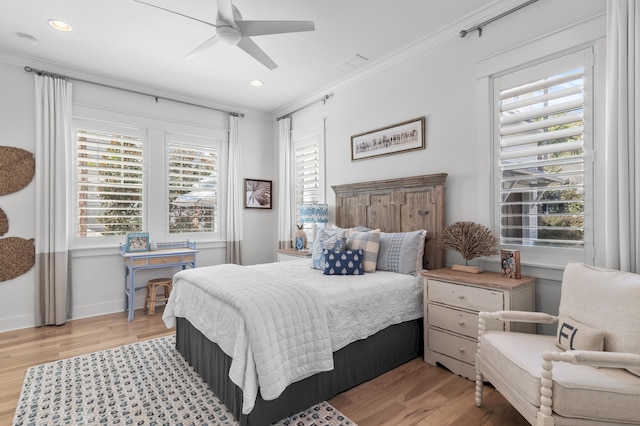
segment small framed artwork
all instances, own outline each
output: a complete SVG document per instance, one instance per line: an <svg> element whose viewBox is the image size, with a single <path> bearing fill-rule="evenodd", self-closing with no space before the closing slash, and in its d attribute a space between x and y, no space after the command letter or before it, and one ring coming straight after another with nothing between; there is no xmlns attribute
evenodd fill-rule
<svg viewBox="0 0 640 426"><path fill-rule="evenodd" d="M268 180L249 179L245 179L245 208L272 209L272 181Z"/></svg>
<svg viewBox="0 0 640 426"><path fill-rule="evenodd" d="M425 148L425 118L421 117L414 119L399 123L364 133L359 134L351 137L351 157L352 161L410 151L417 150Z"/></svg>
<svg viewBox="0 0 640 426"><path fill-rule="evenodd" d="M520 250L513 250L501 249L501 261L503 273L507 278L521 279Z"/></svg>
<svg viewBox="0 0 640 426"><path fill-rule="evenodd" d="M149 251L149 232L131 232L127 233L126 252L138 252Z"/></svg>

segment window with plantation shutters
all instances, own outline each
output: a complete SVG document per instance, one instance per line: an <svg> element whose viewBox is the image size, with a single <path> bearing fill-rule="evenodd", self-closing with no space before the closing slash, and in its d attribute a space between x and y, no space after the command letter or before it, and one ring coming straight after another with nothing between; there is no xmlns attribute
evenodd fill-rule
<svg viewBox="0 0 640 426"><path fill-rule="evenodd" d="M115 236L143 230L144 184L143 137L137 132L129 133L91 130L86 128L78 128L76 135L77 163L76 173L77 203L77 216L76 231L78 237Z"/></svg>
<svg viewBox="0 0 640 426"><path fill-rule="evenodd" d="M294 194L293 200L295 204L294 211L295 223L300 225L300 205L310 203L324 203L323 150L323 142L322 126L318 125L310 129L306 129L297 134L302 135L296 138L296 132L292 133L293 176L294 182L293 186ZM309 223L304 223L304 229L310 231L313 225Z"/></svg>
<svg viewBox="0 0 640 426"><path fill-rule="evenodd" d="M494 82L498 174L496 183L499 190L499 231L501 245L583 249L585 244L585 208L586 191L590 188L585 179L590 163L585 161L585 154L590 146L591 106L589 95L592 80L588 55L582 52L553 60L497 78Z"/></svg>
<svg viewBox="0 0 640 426"><path fill-rule="evenodd" d="M169 233L218 232L219 207L219 168L219 149L203 146L194 146L173 142L167 143L168 151L168 177Z"/></svg>

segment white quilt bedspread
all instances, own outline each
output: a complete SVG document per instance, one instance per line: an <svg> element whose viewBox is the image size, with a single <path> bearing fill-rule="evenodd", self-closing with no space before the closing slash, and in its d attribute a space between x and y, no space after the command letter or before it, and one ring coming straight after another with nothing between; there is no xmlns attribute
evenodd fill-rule
<svg viewBox="0 0 640 426"><path fill-rule="evenodd" d="M264 299L265 304L273 303L266 300L275 292L296 292L300 289L308 289L317 304L317 309L323 309L325 314L319 313L328 326L329 335L325 341L324 335L315 337L316 343L309 346L298 346L297 350L303 351L324 366L326 351L333 352L357 340L366 338L391 325L423 317L422 278L385 271L378 271L360 276L324 276L321 271L310 268L308 259L242 267L227 265L199 268L180 272L174 276L174 287L162 317L169 328L175 325L175 317L182 317L187 319L208 338L218 344L224 352L233 359L229 375L233 382L243 390L243 413L247 414L253 409L258 389L265 400L276 398L284 388L280 385L286 382L292 383L315 373L308 369L301 369L298 379L288 379L271 389L264 389L253 360L255 353L249 343L249 335L244 328L249 326L239 314L239 308L224 300L214 297L208 289L212 274L224 270L216 281L229 282L230 288L252 293L251 298ZM262 325L280 333L280 328L289 326L288 321L300 321L284 315L275 326ZM282 303L278 302L278 309L288 309L283 301L290 297L282 295ZM240 280L235 275L237 271L243 271Z"/></svg>
<svg viewBox="0 0 640 426"><path fill-rule="evenodd" d="M207 316L206 311L215 311L214 322L229 329L221 331L225 336L219 344L232 359L229 376L243 391L243 413L248 413L253 409L258 389L265 400L276 399L289 384L319 372L333 369L333 361L324 301L314 290L273 274L265 274L251 268L227 264L182 271L174 276L174 287L163 317L167 326L174 326L176 315L193 319L189 312L198 301L208 302L208 306L200 305L194 311Z"/></svg>

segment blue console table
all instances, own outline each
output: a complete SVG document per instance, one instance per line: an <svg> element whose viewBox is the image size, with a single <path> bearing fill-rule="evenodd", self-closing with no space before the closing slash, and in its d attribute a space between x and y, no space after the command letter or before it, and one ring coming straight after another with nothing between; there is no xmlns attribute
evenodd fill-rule
<svg viewBox="0 0 640 426"><path fill-rule="evenodd" d="M196 254L199 252L196 249L196 241L188 241L169 243L157 243L157 250L140 252L127 252L125 244L120 244L120 254L124 258L125 268L124 290L125 296L125 311L128 311L128 321L132 321L134 314L134 296L136 290L146 289L146 285L138 287L135 286L135 274L137 270L181 266L183 270L188 267L192 268L196 268Z"/></svg>

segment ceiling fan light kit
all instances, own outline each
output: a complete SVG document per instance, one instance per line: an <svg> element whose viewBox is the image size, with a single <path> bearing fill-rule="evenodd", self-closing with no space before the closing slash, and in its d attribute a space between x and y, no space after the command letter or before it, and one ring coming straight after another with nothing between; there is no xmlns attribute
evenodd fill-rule
<svg viewBox="0 0 640 426"><path fill-rule="evenodd" d="M189 16L140 0L134 0L138 3L157 8L216 28L216 34L197 47L185 56L189 59L195 57L219 42L228 45L237 46L271 70L277 68L277 64L248 37L255 36L310 31L315 31L314 21L243 21L239 10L231 4L231 0L217 0L217 16L215 25L201 19Z"/></svg>
<svg viewBox="0 0 640 426"><path fill-rule="evenodd" d="M220 42L229 45L235 46L240 42L241 36L240 32L235 28L229 26L225 26L218 24L217 31L217 37L219 38Z"/></svg>

